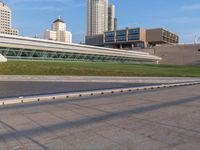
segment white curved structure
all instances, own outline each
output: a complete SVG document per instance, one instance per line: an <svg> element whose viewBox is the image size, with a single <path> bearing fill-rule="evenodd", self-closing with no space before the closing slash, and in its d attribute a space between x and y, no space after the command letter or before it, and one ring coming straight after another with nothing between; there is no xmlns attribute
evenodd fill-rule
<svg viewBox="0 0 200 150"><path fill-rule="evenodd" d="M7 62L7 59L3 56L0 54L0 62Z"/></svg>
<svg viewBox="0 0 200 150"><path fill-rule="evenodd" d="M25 37L17 36L13 36L0 34L0 51L5 57L10 58L12 54L11 55L10 49L15 57L25 56L23 55L23 51L27 51L29 56L33 55L32 57L36 55L32 54L29 54L34 51L38 53L39 52L44 52L53 53L55 52L61 54L79 55L81 56L79 57L85 56L81 59L83 59L88 56L92 56L99 57L99 59L104 58L102 57L110 58L114 58L123 60L136 60L147 61L156 62L160 60L161 60L161 58L156 56L151 55L147 53L141 52L130 51L115 49L101 47L87 46L89 45L74 44L61 42L46 40L34 38ZM18 52L21 51L21 53ZM49 54L44 54L47 55Z"/></svg>

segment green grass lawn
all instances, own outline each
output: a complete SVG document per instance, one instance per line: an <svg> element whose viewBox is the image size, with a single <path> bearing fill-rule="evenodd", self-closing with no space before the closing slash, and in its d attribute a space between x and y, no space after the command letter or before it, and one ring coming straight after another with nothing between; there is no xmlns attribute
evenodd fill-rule
<svg viewBox="0 0 200 150"><path fill-rule="evenodd" d="M0 63L0 75L69 75L92 76L136 76L169 77L200 77L200 67L198 66L185 66L163 65L158 65L128 64L112 63L80 62L59 62L27 61L9 61L6 63Z"/></svg>

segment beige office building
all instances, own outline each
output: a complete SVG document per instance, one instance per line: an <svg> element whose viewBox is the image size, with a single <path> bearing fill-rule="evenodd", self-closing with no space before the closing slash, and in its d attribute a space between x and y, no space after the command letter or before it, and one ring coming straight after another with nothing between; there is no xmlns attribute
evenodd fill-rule
<svg viewBox="0 0 200 150"><path fill-rule="evenodd" d="M61 42L72 43L72 36L71 32L67 31L66 25L63 20L59 17L58 16L58 20L57 18L53 23L52 28L52 30L46 30L44 34L44 38L48 40L60 41Z"/></svg>
<svg viewBox="0 0 200 150"><path fill-rule="evenodd" d="M11 10L5 3L1 2L0 3L0 33L2 34L17 35L19 34L18 30L14 29L12 29L12 14L11 16L12 12Z"/></svg>
<svg viewBox="0 0 200 150"><path fill-rule="evenodd" d="M119 30L109 31L104 33L104 46L112 48L128 49L132 49L137 47L144 48L145 48L147 43L146 40L146 29L142 28L125 28L127 29Z"/></svg>
<svg viewBox="0 0 200 150"><path fill-rule="evenodd" d="M165 44L171 44L171 45L180 43L179 42L179 36L176 34L163 28L152 29L136 28L128 28L121 30L117 30L109 31L105 32L104 37L104 46L114 48L126 49L143 48L151 47L153 46Z"/></svg>
<svg viewBox="0 0 200 150"><path fill-rule="evenodd" d="M179 42L179 36L177 34L167 30L163 28L158 28L154 29L149 29L145 32L147 32L147 35L146 40L147 38L148 45L155 46L161 44L178 44Z"/></svg>
<svg viewBox="0 0 200 150"><path fill-rule="evenodd" d="M92 36L101 34L105 34L103 33L108 30L108 0L87 0L87 36Z"/></svg>

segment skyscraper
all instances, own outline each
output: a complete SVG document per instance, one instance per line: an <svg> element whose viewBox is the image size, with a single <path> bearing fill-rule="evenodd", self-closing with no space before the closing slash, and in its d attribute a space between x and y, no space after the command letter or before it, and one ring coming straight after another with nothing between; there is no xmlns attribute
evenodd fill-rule
<svg viewBox="0 0 200 150"><path fill-rule="evenodd" d="M45 31L44 38L48 40L51 40L63 42L72 43L72 36L71 32L67 31L66 26L66 25L63 20L59 17L53 22L52 29L53 30L49 30Z"/></svg>
<svg viewBox="0 0 200 150"><path fill-rule="evenodd" d="M108 31L112 31L115 30L115 5L109 5L108 10Z"/></svg>
<svg viewBox="0 0 200 150"><path fill-rule="evenodd" d="M18 32L18 30L12 29L12 18L11 13L12 13L10 8L4 3L0 1L0 33L3 34L16 35L20 34Z"/></svg>
<svg viewBox="0 0 200 150"><path fill-rule="evenodd" d="M108 30L108 0L87 0L87 36L92 36L102 34L106 31Z"/></svg>
<svg viewBox="0 0 200 150"><path fill-rule="evenodd" d="M114 30L117 30L118 26L117 22L117 18L115 18L114 21Z"/></svg>

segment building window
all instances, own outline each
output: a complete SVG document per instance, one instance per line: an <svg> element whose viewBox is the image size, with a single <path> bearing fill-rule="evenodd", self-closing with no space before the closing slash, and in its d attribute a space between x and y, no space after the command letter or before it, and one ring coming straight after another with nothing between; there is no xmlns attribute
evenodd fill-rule
<svg viewBox="0 0 200 150"><path fill-rule="evenodd" d="M117 31L117 34L116 32L117 36L126 36L126 30L121 30L123 31Z"/></svg>
<svg viewBox="0 0 200 150"><path fill-rule="evenodd" d="M118 36L117 39L117 41L126 41L126 36Z"/></svg>
<svg viewBox="0 0 200 150"><path fill-rule="evenodd" d="M130 35L132 36L128 36L128 39L129 41L134 40L139 40L139 35Z"/></svg>
<svg viewBox="0 0 200 150"><path fill-rule="evenodd" d="M198 52L200 52L200 49L198 49Z"/></svg>
<svg viewBox="0 0 200 150"><path fill-rule="evenodd" d="M144 43L136 43L136 47L144 48Z"/></svg>
<svg viewBox="0 0 200 150"><path fill-rule="evenodd" d="M134 35L139 34L139 29L130 29L128 32L129 35Z"/></svg>
<svg viewBox="0 0 200 150"><path fill-rule="evenodd" d="M114 32L106 32L105 35L107 37L114 37Z"/></svg>
<svg viewBox="0 0 200 150"><path fill-rule="evenodd" d="M114 42L114 37L106 37L105 40L105 42Z"/></svg>

